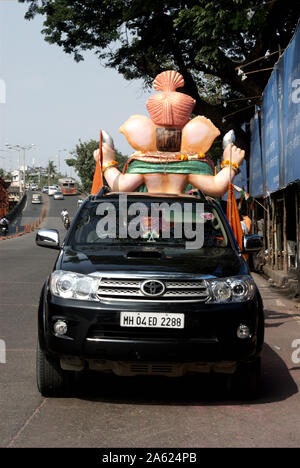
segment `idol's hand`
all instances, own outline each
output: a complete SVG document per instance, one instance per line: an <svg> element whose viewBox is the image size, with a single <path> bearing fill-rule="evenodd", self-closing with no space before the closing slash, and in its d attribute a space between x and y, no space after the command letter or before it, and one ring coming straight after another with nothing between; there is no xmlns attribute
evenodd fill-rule
<svg viewBox="0 0 300 468"><path fill-rule="evenodd" d="M103 143L102 147L103 155L103 162L105 162L105 163L113 161L115 158L115 152L113 148L107 143ZM99 149L98 149L93 152L93 156L96 162L97 160L98 162L99 154Z"/></svg>
<svg viewBox="0 0 300 468"><path fill-rule="evenodd" d="M237 163L239 167L241 165L244 159L245 155L245 151L238 148L234 145L232 143L228 145L227 145L223 153L223 160L230 160L230 151L231 153L231 161Z"/></svg>

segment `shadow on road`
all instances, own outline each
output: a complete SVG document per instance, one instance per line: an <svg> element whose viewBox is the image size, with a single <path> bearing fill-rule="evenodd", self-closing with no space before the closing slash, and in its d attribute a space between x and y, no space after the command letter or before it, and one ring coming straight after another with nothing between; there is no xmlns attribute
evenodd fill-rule
<svg viewBox="0 0 300 468"><path fill-rule="evenodd" d="M264 312L265 320L266 320L265 324L265 328L278 327L284 324L288 320L294 317L299 317L299 313L292 314L290 313L285 313L281 311L279 313L278 311L265 309ZM277 322L275 321L280 320L282 321ZM270 320L274 320L271 323Z"/></svg>
<svg viewBox="0 0 300 468"><path fill-rule="evenodd" d="M262 390L260 399L250 401L242 400L232 400L226 389L226 377L216 374L193 376L188 376L181 378L155 377L151 376L129 377L119 377L112 375L106 375L98 373L87 373L81 381L78 397L84 400L124 404L155 405L200 405L249 404L262 404L285 400L297 393L298 389L285 363L274 350L265 343L262 362Z"/></svg>

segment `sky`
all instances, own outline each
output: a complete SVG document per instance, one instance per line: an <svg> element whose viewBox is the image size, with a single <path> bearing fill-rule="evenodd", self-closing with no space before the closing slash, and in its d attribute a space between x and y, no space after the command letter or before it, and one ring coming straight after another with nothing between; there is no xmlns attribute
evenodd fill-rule
<svg viewBox="0 0 300 468"><path fill-rule="evenodd" d="M72 55L66 54L59 46L47 44L41 33L43 18L39 15L29 22L23 18L29 4L21 4L14 0L0 0L0 166L6 170L18 169L20 154L16 151L7 151L5 145L33 146L25 152L25 164L46 167L50 159L68 176L76 176L73 168L68 167L64 162L80 140L99 139L99 130L103 129L110 133L114 140L115 147L125 155L131 154L133 150L118 129L132 114L148 115L146 104L147 99L154 91L145 91L141 80L127 81L114 70L104 68L93 52L85 54L85 60L79 63L75 62ZM24 156L21 151L21 164L23 164Z"/></svg>

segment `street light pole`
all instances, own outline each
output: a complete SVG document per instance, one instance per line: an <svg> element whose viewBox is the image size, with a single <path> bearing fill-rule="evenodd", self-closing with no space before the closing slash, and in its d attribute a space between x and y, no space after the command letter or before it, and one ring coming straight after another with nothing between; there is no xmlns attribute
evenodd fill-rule
<svg viewBox="0 0 300 468"><path fill-rule="evenodd" d="M8 144L4 146L6 146L12 149L17 149L19 152L19 175L20 173L20 153L22 149L23 151L23 192L25 192L26 174L26 170L25 166L26 160L26 149L29 150L36 146L37 145L33 144L27 146L15 145L10 145ZM20 192L21 190L21 185L19 180Z"/></svg>
<svg viewBox="0 0 300 468"><path fill-rule="evenodd" d="M67 149L59 149L58 152L58 171L60 175L60 152L63 151L67 151Z"/></svg>
<svg viewBox="0 0 300 468"><path fill-rule="evenodd" d="M18 179L20 194L21 192L21 182L20 178L21 166L21 154L20 156L21 149L17 147L19 146L17 145L6 144L5 146L9 149L18 151Z"/></svg>
<svg viewBox="0 0 300 468"><path fill-rule="evenodd" d="M2 152L6 152L8 150L1 149L0 147L0 151ZM0 158L6 161L6 158L1 156L0 157ZM3 166L3 170L7 172L4 167L4 164Z"/></svg>

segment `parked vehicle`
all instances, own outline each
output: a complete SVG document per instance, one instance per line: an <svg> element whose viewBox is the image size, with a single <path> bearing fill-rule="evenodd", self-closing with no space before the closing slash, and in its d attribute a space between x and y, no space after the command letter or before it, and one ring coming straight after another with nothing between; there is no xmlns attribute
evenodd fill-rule
<svg viewBox="0 0 300 468"><path fill-rule="evenodd" d="M63 200L64 198L64 194L63 196L62 192L58 191L54 193L53 196L54 200Z"/></svg>
<svg viewBox="0 0 300 468"><path fill-rule="evenodd" d="M31 203L34 204L39 204L43 203L43 199L42 194L38 193L39 194L32 194L32 198Z"/></svg>
<svg viewBox="0 0 300 468"><path fill-rule="evenodd" d="M86 198L78 210L62 246L57 229L40 229L36 236L36 245L58 249L59 253L50 276L46 281L41 292L38 314L37 383L40 392L45 396L69 395L72 390L77 374L87 370L103 372L103 380L109 371L121 376L149 375L180 376L192 373L222 373L234 395L251 398L259 395L261 358L264 336L264 316L261 296L244 260L223 211L215 200L198 192L198 196L130 193L125 194L111 193L104 189L97 195ZM249 236L245 241L244 253L260 249L257 236ZM141 206L145 208L137 223L135 218ZM151 212L154 205L162 207L158 212ZM191 241L193 233L197 239L197 246Z"/></svg>

